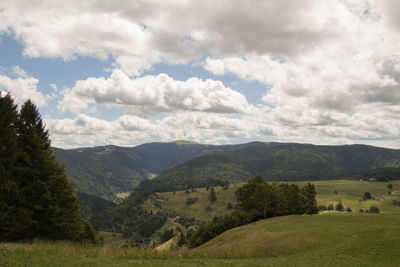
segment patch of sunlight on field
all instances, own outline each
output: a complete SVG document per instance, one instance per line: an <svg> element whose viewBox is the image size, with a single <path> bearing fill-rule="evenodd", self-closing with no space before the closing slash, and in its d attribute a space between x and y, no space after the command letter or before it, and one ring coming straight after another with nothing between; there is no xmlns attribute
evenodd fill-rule
<svg viewBox="0 0 400 267"><path fill-rule="evenodd" d="M116 193L116 197L120 199L123 199L129 196L130 194L130 192L119 192L121 193Z"/></svg>

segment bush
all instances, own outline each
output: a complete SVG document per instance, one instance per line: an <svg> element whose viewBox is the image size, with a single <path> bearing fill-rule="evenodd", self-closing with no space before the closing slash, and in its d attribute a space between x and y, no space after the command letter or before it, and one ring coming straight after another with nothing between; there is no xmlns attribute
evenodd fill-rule
<svg viewBox="0 0 400 267"><path fill-rule="evenodd" d="M195 201L196 203L198 199L196 198L187 198L186 201L186 205L191 205L195 203Z"/></svg>
<svg viewBox="0 0 400 267"><path fill-rule="evenodd" d="M380 213L380 212L379 208L375 206L371 206L369 210L370 213Z"/></svg>
<svg viewBox="0 0 400 267"><path fill-rule="evenodd" d="M210 194L211 202L215 202L217 199L216 194L214 190L214 188L211 188Z"/></svg>
<svg viewBox="0 0 400 267"><path fill-rule="evenodd" d="M336 206L336 210L339 211L344 211L344 207L340 201Z"/></svg>

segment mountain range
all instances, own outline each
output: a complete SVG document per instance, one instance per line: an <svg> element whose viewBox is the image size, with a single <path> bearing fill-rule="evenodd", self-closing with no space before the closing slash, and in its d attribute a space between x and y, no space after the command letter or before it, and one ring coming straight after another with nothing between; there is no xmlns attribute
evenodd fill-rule
<svg viewBox="0 0 400 267"><path fill-rule="evenodd" d="M114 146L103 146L91 148L82 148L66 150L57 148L52 148L58 162L66 166L67 174L78 192L91 194L110 200L116 200L121 193L140 192L171 191L194 187L232 183L246 180L259 173L266 179L272 181L319 180L332 179L379 168L400 166L400 150L363 145L323 146L307 144L254 142L245 144L220 146L199 144L185 141L176 141L168 143L149 143L130 148Z"/></svg>

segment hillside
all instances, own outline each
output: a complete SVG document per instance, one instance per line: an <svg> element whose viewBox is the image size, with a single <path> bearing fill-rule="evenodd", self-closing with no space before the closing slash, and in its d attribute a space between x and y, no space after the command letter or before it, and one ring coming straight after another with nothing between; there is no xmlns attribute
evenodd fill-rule
<svg viewBox="0 0 400 267"><path fill-rule="evenodd" d="M246 181L254 175L259 174L269 181L325 180L389 166L399 166L400 160L400 151L396 150L363 145L329 146L320 146L305 144L264 143L258 142L243 147L237 146L233 149L222 148L215 152L199 156L163 172L153 180L143 182L136 188L137 192L149 191L154 192L181 190L191 186L196 187L222 185L226 182L231 183Z"/></svg>
<svg viewBox="0 0 400 267"><path fill-rule="evenodd" d="M209 146L189 143L149 143L130 148L114 146L104 146L92 148L83 148L67 150L56 148L52 148L58 162L66 167L67 174L78 192L83 192L98 196L110 200L116 200L118 193L130 193L136 185L143 181L153 177L161 172L197 155Z"/></svg>
<svg viewBox="0 0 400 267"><path fill-rule="evenodd" d="M0 244L0 265L9 266L25 265L34 266L133 266L137 265L146 266L292 266L398 266L398 254L400 241L400 219L399 215L331 213L327 214L308 216L290 216L273 218L232 229L194 250L180 250L159 252L155 250L131 249L107 247L98 247L85 245L64 243L53 243L49 244L37 242L30 244Z"/></svg>
<svg viewBox="0 0 400 267"><path fill-rule="evenodd" d="M94 216L95 216L105 211L109 208L116 206L115 202L108 201L99 197L85 193L77 193L78 199L81 206L81 214L84 218L89 220L90 219Z"/></svg>
<svg viewBox="0 0 400 267"><path fill-rule="evenodd" d="M247 225L229 230L194 250L194 252L212 257L222 256L227 257L241 257L245 258L270 256L268 263L280 265L284 262L289 265L303 266L354 265L360 264L377 265L381 266L395 264L392 260L398 257L398 244L400 244L400 237L397 233L400 229L400 218L396 215L355 214L335 213L310 216L295 216L279 217L260 221Z"/></svg>

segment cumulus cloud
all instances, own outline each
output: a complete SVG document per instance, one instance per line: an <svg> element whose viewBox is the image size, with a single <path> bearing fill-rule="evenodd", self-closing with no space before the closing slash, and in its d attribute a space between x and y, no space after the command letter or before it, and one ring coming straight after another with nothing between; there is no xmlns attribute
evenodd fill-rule
<svg viewBox="0 0 400 267"><path fill-rule="evenodd" d="M31 99L36 105L41 106L45 105L46 101L46 97L42 93L38 91L37 85L38 83L38 79L29 76L23 69L18 66L13 67L14 73L21 77L13 79L7 76L0 74L0 89L3 89L11 94L15 98L16 103L20 104L24 103L27 99Z"/></svg>
<svg viewBox="0 0 400 267"><path fill-rule="evenodd" d="M352 1L337 1L334 7L333 16L340 13L341 20L336 22L344 27L339 39L334 39L330 42L321 42L298 53L277 56L272 53L261 55L248 54L243 56L217 57L212 55L204 60L203 65L205 69L216 75L233 74L245 80L259 81L269 87L262 99L265 104L273 107L271 111L273 121L281 125L281 130L276 131L279 137L286 137L286 132L307 135L306 140L315 140L314 135L320 140L329 140L329 144L338 141L368 142L372 140L385 140L396 148L400 130L398 120L393 117L400 104L400 77L399 50L397 45L400 41L400 35L396 32L397 20L399 11L391 1Z"/></svg>
<svg viewBox="0 0 400 267"><path fill-rule="evenodd" d="M222 56L252 53L261 54L289 55L299 53L337 37L346 29L341 13L343 8L334 1L315 1L309 0L294 2L290 0L268 1L255 1L251 2L240 0L233 1L223 0L217 2L203 1L181 1L173 3L169 1L96 1L84 2L76 0L69 1L67 5L60 1L29 1L16 0L3 3L3 10L0 14L0 32L9 32L25 43L24 54L29 57L60 57L66 60L74 59L77 55L94 56L105 58L111 55L116 59L116 64L132 75L137 75L144 69L150 68L152 64L165 60L171 62L185 62L201 58L206 52Z"/></svg>
<svg viewBox="0 0 400 267"><path fill-rule="evenodd" d="M251 118L246 115L238 117L228 114L207 114L200 112L193 112L189 113L177 113L154 121L132 115L123 115L119 118L113 121L108 121L82 114L73 119L53 119L47 118L46 122L50 130L53 145L64 147L76 147L88 145L99 145L112 144L125 146L139 144L156 140L165 141L180 139L191 140L204 143L217 144L230 143L234 140L240 140L256 136L260 136L259 132L264 131L264 135L268 130L273 131L269 125L257 125Z"/></svg>
<svg viewBox="0 0 400 267"><path fill-rule="evenodd" d="M191 78L185 81L177 81L165 74L160 74L156 76L148 76L132 79L124 72L120 70L114 70L108 79L102 78L89 78L86 80L78 81L72 89L65 92L64 98L59 102L59 109L63 111L67 110L77 113L87 108L89 103L117 105L125 107L132 112L149 113L153 113L183 111L195 111L225 113L247 113L251 107L248 103L245 96L225 86L220 81L208 80L204 80L197 78Z"/></svg>

